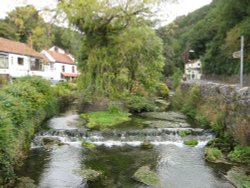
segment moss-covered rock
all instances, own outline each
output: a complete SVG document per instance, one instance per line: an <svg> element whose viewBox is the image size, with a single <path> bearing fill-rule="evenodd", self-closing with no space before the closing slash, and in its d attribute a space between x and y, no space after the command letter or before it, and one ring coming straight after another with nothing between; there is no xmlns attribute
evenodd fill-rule
<svg viewBox="0 0 250 188"><path fill-rule="evenodd" d="M134 173L133 178L137 181L149 186L160 186L161 184L161 182L158 176L155 172L151 171L149 166L143 166L141 167Z"/></svg>
<svg viewBox="0 0 250 188"><path fill-rule="evenodd" d="M193 132L190 130L181 130L178 132L179 136L184 137L191 134Z"/></svg>
<svg viewBox="0 0 250 188"><path fill-rule="evenodd" d="M96 146L91 142L87 141L83 141L82 143L82 147L86 149L92 150L96 148Z"/></svg>
<svg viewBox="0 0 250 188"><path fill-rule="evenodd" d="M153 145L150 141L146 140L145 141L141 143L140 148L143 149L152 149L153 147Z"/></svg>
<svg viewBox="0 0 250 188"><path fill-rule="evenodd" d="M186 145L192 146L196 146L198 143L198 141L194 139L190 140L185 140L184 143Z"/></svg>
<svg viewBox="0 0 250 188"><path fill-rule="evenodd" d="M93 170L94 169L82 169L84 170L80 170L76 171L76 173L84 178L88 181L91 182L95 182L99 180L102 174L102 172Z"/></svg>

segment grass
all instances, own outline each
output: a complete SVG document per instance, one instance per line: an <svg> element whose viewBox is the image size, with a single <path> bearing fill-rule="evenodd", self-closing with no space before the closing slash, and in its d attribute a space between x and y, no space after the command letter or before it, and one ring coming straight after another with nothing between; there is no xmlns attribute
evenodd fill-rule
<svg viewBox="0 0 250 188"><path fill-rule="evenodd" d="M178 133L180 137L184 137L191 134L192 133L191 130L180 130Z"/></svg>
<svg viewBox="0 0 250 188"><path fill-rule="evenodd" d="M220 150L217 148L206 148L205 151L205 158L209 161L216 161L218 159L222 157L222 153L221 150Z"/></svg>
<svg viewBox="0 0 250 188"><path fill-rule="evenodd" d="M97 129L102 129L111 128L116 125L130 120L130 117L128 117L132 114L125 112L117 112L103 111L99 111L97 112L91 112L83 114L81 114L81 117L87 120L87 126L88 128Z"/></svg>
<svg viewBox="0 0 250 188"><path fill-rule="evenodd" d="M194 146L198 144L198 141L194 139L190 140L188 140L184 141L184 144L187 145Z"/></svg>

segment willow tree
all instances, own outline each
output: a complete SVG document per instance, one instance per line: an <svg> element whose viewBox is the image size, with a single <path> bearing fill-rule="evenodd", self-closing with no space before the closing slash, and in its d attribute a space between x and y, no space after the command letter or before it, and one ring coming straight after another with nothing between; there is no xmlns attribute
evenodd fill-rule
<svg viewBox="0 0 250 188"><path fill-rule="evenodd" d="M118 1L108 0L61 0L59 4L59 10L62 10L68 19L69 23L85 35L81 45L81 52L79 60L79 68L81 72L81 76L79 80L79 86L91 95L105 96L109 96L127 91L131 91L132 86L135 81L140 83L146 90L153 90L155 85L159 80L163 66L162 47L162 43L150 26L152 25L150 7L152 7L155 1L149 0L122 0Z"/></svg>

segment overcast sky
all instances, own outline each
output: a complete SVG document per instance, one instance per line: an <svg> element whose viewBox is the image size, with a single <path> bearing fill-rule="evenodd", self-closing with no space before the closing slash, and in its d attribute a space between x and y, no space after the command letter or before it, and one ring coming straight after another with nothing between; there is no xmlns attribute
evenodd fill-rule
<svg viewBox="0 0 250 188"><path fill-rule="evenodd" d="M161 8L162 10L161 17L163 21L164 24L172 21L177 17L175 16L185 15L205 5L209 4L213 0L177 0L180 2L178 3L172 4ZM38 10L42 9L46 7L50 8L54 8L56 5L56 1L58 0L0 0L1 5L0 6L0 18L4 18L6 15L6 13L14 9L15 9L16 6L20 6L28 4L33 4Z"/></svg>

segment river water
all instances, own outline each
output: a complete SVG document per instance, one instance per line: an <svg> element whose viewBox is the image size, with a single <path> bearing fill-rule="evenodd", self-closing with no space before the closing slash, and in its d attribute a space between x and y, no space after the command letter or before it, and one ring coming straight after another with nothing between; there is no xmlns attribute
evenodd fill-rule
<svg viewBox="0 0 250 188"><path fill-rule="evenodd" d="M60 116L52 118L44 125L44 129L38 132L33 141L28 157L23 166L18 173L18 177L28 177L34 180L36 185L41 188L101 188L105 187L110 188L140 188L149 187L135 181L132 177L136 170L142 166L147 165L158 174L162 183L160 187L165 188L230 188L234 186L224 178L224 175L230 167L210 164L203 159L203 152L205 144L213 137L210 133L200 129L192 128L192 135L188 135L188 139L196 138L200 143L194 147L183 145L184 138L178 136L178 131L184 129L191 129L189 128L137 128L141 122L137 118L120 127L120 129L100 132L101 131L91 131L84 129L79 120L78 114L72 110ZM99 181L93 182L87 182L77 171L90 168L102 172L103 176ZM81 148L81 144L82 140L88 140L94 143L98 147L92 151ZM148 150L144 150L139 147L144 140L148 140L154 145L153 149ZM45 139L57 141L50 145L45 144Z"/></svg>

